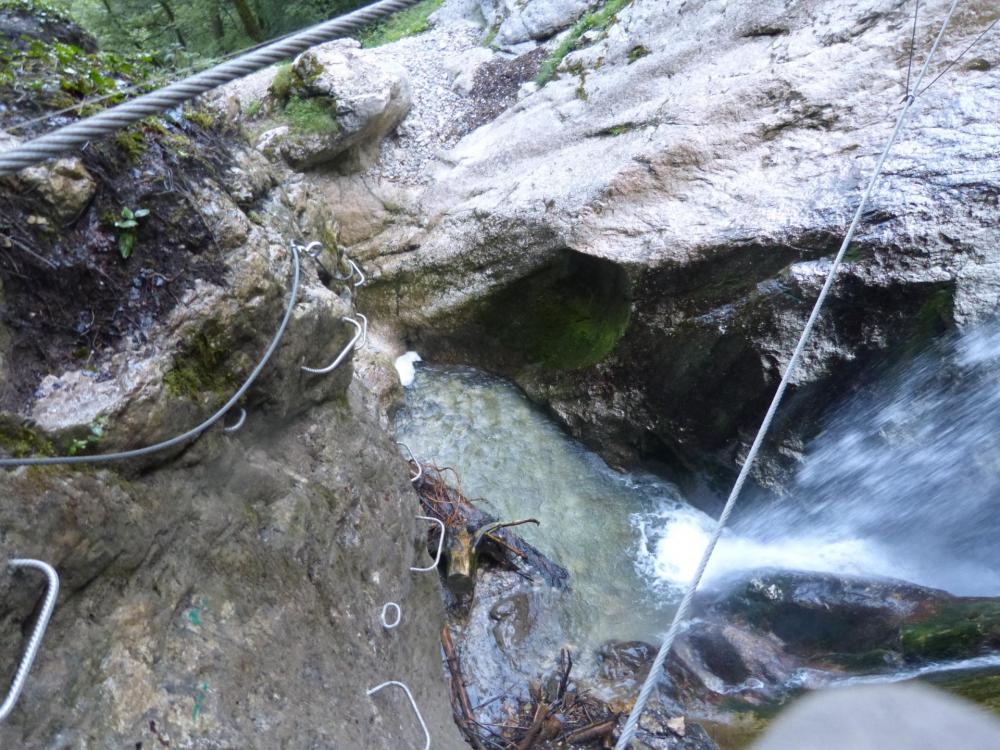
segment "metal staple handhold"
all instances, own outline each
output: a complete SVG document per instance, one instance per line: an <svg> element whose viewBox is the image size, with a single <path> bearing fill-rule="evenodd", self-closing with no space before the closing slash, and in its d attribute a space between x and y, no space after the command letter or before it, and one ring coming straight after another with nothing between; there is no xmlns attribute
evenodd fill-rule
<svg viewBox="0 0 1000 750"><path fill-rule="evenodd" d="M331 372L338 366L339 366L352 350L362 334L362 325L350 317L344 317L342 320L351 324L357 329L356 333L341 352L331 364L323 368L313 368L302 366L303 371L315 374L326 374Z"/></svg>
<svg viewBox="0 0 1000 750"><path fill-rule="evenodd" d="M240 415L235 425L223 427L223 433L235 433L243 427L247 417L247 413L245 409L241 407L239 410L240 411Z"/></svg>
<svg viewBox="0 0 1000 750"><path fill-rule="evenodd" d="M355 273L360 277L358 281L354 283L354 287L360 287L365 283L366 279L365 275L360 268L356 262L349 258L346 259L354 274Z"/></svg>
<svg viewBox="0 0 1000 750"><path fill-rule="evenodd" d="M431 735L415 701L410 690L404 683L397 681L388 681L367 690L366 693L369 697L375 693L389 686L396 686L402 689L406 694L416 715L425 736L425 744L423 750L430 750L431 746Z"/></svg>
<svg viewBox="0 0 1000 750"><path fill-rule="evenodd" d="M418 460L415 457L408 445L402 442L397 441L397 445L405 448L411 459L417 466L417 473L411 477L411 482L416 482L422 477L422 466Z"/></svg>
<svg viewBox="0 0 1000 750"><path fill-rule="evenodd" d="M303 248L302 252L315 260L321 255L323 248L323 244L318 241L312 241ZM314 247L319 249L314 251Z"/></svg>
<svg viewBox="0 0 1000 750"><path fill-rule="evenodd" d="M428 572L436 569L440 561L442 555L445 538L446 530L445 524L438 518L425 516L416 516L417 519L429 521L436 523L441 527L441 533L434 563L428 567L415 567L411 566L410 570L414 572Z"/></svg>
<svg viewBox="0 0 1000 750"><path fill-rule="evenodd" d="M380 618L383 627L388 630L395 628L400 624L401 618L401 608L396 602L388 602L383 606ZM390 608L394 609L396 613L395 619L391 624L387 619L387 613Z"/></svg>
<svg viewBox="0 0 1000 750"><path fill-rule="evenodd" d="M42 561L30 559L13 559L8 562L8 568L29 568L41 571L46 576L48 584L43 605L27 647L19 664L9 691L0 709L0 723L8 716L14 707L23 689L27 676L36 657L54 608L59 591L59 576L51 565Z"/></svg>
<svg viewBox="0 0 1000 750"><path fill-rule="evenodd" d="M368 338L368 318L364 315L360 313L356 313L357 317L361 319L363 323L363 329L362 338L356 349L362 349L366 346Z"/></svg>

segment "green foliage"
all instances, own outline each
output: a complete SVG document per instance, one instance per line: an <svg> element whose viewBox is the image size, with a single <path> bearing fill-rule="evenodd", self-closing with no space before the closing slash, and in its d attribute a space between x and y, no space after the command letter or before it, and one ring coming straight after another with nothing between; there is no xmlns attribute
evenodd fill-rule
<svg viewBox="0 0 1000 750"><path fill-rule="evenodd" d="M65 21L68 17L66 9L63 5L43 0L0 0L0 10L19 11L32 14L42 21Z"/></svg>
<svg viewBox="0 0 1000 750"><path fill-rule="evenodd" d="M284 114L292 130L299 133L318 134L329 134L337 132L339 128L331 101L325 98L317 97L304 99L293 95L284 108Z"/></svg>
<svg viewBox="0 0 1000 750"><path fill-rule="evenodd" d="M278 65L273 79L269 87L269 93L273 98L282 103L286 103L291 96L295 76L291 62L286 62Z"/></svg>
<svg viewBox="0 0 1000 750"><path fill-rule="evenodd" d="M83 438L74 439L70 444L68 448L68 454L72 456L78 454L87 452L98 445L105 434L106 422L106 417L100 417L89 425L89 432L87 436Z"/></svg>
<svg viewBox="0 0 1000 750"><path fill-rule="evenodd" d="M233 0L66 0L72 16L100 41L102 48L123 52L139 49L152 51L162 62L176 68L202 64L212 59L329 19L368 4L372 0L255 0L239 3ZM248 16L241 16L239 5Z"/></svg>
<svg viewBox="0 0 1000 750"><path fill-rule="evenodd" d="M599 9L585 14L574 25L556 48L542 64L535 79L539 86L543 86L553 78L564 58L572 52L582 47L581 38L588 31L596 31L603 32L616 20L617 14L633 0L607 0Z"/></svg>
<svg viewBox="0 0 1000 750"><path fill-rule="evenodd" d="M429 29L428 17L435 11L441 7L443 0L424 0L415 6L399 12L382 21L371 26L361 32L360 37L361 42L364 47L375 47L390 43L406 37L421 33Z"/></svg>
<svg viewBox="0 0 1000 750"><path fill-rule="evenodd" d="M149 209L140 208L134 211L125 206L121 213L121 218L114 222L114 227L118 229L117 240L117 246L122 259L128 259L131 255L135 244L136 236L135 232L139 224L139 219L149 216Z"/></svg>
<svg viewBox="0 0 1000 750"><path fill-rule="evenodd" d="M223 401L229 393L237 388L239 383L226 367L232 345L222 326L215 322L209 322L205 327L184 344L181 353L175 357L173 367L163 378L168 393L200 402Z"/></svg>
<svg viewBox="0 0 1000 750"><path fill-rule="evenodd" d="M98 106L92 106L82 114L91 114L99 109L122 101L125 95L121 91L126 87L148 81L157 68L151 55L120 55L112 53L90 53L74 45L59 42L45 43L35 40L20 40L16 43L0 38L0 101L29 101L38 109L67 107L85 98L108 97Z"/></svg>

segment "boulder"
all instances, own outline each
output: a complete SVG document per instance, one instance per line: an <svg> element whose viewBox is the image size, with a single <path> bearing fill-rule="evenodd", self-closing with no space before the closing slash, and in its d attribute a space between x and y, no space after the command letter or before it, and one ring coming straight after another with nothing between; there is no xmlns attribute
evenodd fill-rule
<svg viewBox="0 0 1000 750"><path fill-rule="evenodd" d="M39 199L46 213L60 224L76 219L90 202L96 191L96 183L79 157L72 156L23 169L14 176L0 178L0 184L25 193ZM0 130L0 151L15 147L21 143L21 139Z"/></svg>
<svg viewBox="0 0 1000 750"><path fill-rule="evenodd" d="M267 154L282 156L294 169L305 170L329 163L350 152L362 161L370 159L379 142L399 124L411 107L411 94L405 71L392 63L367 54L355 40L342 40L313 48L299 56L288 73L290 80L276 90L272 83L272 93L278 100L271 103L278 119L288 123L267 131L258 137L257 148Z"/></svg>

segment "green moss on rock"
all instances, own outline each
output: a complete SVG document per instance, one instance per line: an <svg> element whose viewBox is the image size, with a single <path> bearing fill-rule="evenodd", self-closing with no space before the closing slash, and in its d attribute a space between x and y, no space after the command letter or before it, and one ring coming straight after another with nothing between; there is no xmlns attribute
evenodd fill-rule
<svg viewBox="0 0 1000 750"><path fill-rule="evenodd" d="M988 671L974 671L946 672L928 677L927 681L954 694L972 701L995 713L1000 714L1000 673L996 670Z"/></svg>
<svg viewBox="0 0 1000 750"><path fill-rule="evenodd" d="M16 421L8 416L0 416L0 446L10 457L21 458L32 456L54 456L55 452L53 444L40 433Z"/></svg>
<svg viewBox="0 0 1000 750"><path fill-rule="evenodd" d="M323 135L336 133L339 127L336 117L333 100L323 97L301 98L293 95L289 100L284 109L284 114L290 127L294 132Z"/></svg>
<svg viewBox="0 0 1000 750"><path fill-rule="evenodd" d="M174 360L174 367L164 376L164 382L170 394L200 402L221 400L238 388L239 382L227 366L232 343L218 323L210 322L186 342Z"/></svg>
<svg viewBox="0 0 1000 750"><path fill-rule="evenodd" d="M554 369L571 370L592 366L609 355L626 331L630 317L631 304L623 290L622 271L614 264L598 259L581 256L571 258L565 267L524 280L499 295L481 318L483 325L506 348L519 353L530 362Z"/></svg>
<svg viewBox="0 0 1000 750"><path fill-rule="evenodd" d="M967 599L945 603L928 615L906 624L901 630L903 654L907 660L941 660L966 658L1000 647L1000 601L992 599Z"/></svg>

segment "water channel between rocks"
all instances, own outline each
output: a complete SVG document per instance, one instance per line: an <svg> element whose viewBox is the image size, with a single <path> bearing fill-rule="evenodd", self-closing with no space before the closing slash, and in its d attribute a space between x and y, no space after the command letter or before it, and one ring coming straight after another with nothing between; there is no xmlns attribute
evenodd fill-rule
<svg viewBox="0 0 1000 750"><path fill-rule="evenodd" d="M991 500L1000 483L993 458L1000 454L1000 390L995 368L1000 335L985 329L950 342L945 349L923 357L844 405L812 444L786 498L765 503L750 497L721 542L709 570L707 585L762 567L898 578L967 595L997 595L1000 583L992 542L1000 531ZM520 526L517 532L571 572L570 591L562 597L559 618L573 648L584 655L606 639L655 641L668 625L682 585L691 577L715 520L688 504L676 486L647 472L618 473L567 435L513 384L467 367L420 366L396 422L398 436L421 460L457 470L465 494L484 510L506 520L536 517L541 526Z"/></svg>

